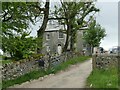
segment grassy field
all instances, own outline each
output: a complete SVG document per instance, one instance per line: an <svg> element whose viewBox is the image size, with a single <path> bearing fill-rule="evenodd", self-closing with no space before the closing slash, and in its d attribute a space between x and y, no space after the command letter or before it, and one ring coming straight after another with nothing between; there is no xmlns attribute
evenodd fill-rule
<svg viewBox="0 0 120 90"><path fill-rule="evenodd" d="M42 77L45 75L49 75L48 74L54 73L54 74L62 70L64 70L70 66L71 65L82 62L89 59L91 57L83 56L79 56L81 57L77 57L69 60L61 64L54 68L46 70L47 71L41 70L37 71L33 71L24 75L17 78L13 80L9 80L5 81L2 82L2 88L6 88L10 86L12 86L16 84L21 84L21 83L35 79L39 79L37 78Z"/></svg>
<svg viewBox="0 0 120 90"><path fill-rule="evenodd" d="M111 68L107 70L99 70L97 69L93 70L93 71L89 77L88 76L87 83L87 87L92 88L118 88L118 69L114 67Z"/></svg>

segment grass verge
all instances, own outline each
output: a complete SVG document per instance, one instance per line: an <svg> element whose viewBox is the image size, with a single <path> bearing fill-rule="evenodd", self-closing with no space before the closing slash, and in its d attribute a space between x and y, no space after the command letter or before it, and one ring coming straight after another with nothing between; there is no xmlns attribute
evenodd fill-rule
<svg viewBox="0 0 120 90"><path fill-rule="evenodd" d="M118 69L114 67L109 68L108 70L98 69L93 70L89 77L88 76L87 83L87 87L90 88L116 88L117 90L118 86Z"/></svg>
<svg viewBox="0 0 120 90"><path fill-rule="evenodd" d="M70 66L71 65L73 65L77 63L84 62L82 61L89 60L87 59L91 57L85 56L79 56L81 57L76 57L69 60L61 64L56 67L55 66L52 70L51 68L52 73L57 73L59 71L64 70Z"/></svg>
<svg viewBox="0 0 120 90"><path fill-rule="evenodd" d="M13 80L9 80L5 81L2 82L2 87L3 89L13 85L16 84L20 84L24 82L29 81L35 79L36 79L45 75L46 74L45 71L40 71L42 72L38 71L33 71L29 73L28 73Z"/></svg>
<svg viewBox="0 0 120 90"><path fill-rule="evenodd" d="M81 57L76 57L65 62L61 64L54 68L49 69L45 71L43 70L33 71L24 75L17 78L13 80L9 80L5 81L2 82L2 88L4 89L8 87L12 86L16 84L20 84L24 82L29 81L35 79L39 79L37 78L42 77L49 74L54 73L54 74L58 72L59 71L64 70L70 66L71 65L84 61L89 59L91 57L85 56L79 56Z"/></svg>

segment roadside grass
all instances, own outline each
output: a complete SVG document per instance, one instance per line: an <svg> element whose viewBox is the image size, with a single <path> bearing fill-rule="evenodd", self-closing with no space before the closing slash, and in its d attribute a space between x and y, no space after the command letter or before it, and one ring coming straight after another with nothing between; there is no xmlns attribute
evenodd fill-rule
<svg viewBox="0 0 120 90"><path fill-rule="evenodd" d="M75 65L74 64L82 62L89 59L91 57L87 56L79 56L81 57L76 57L65 62L61 64L56 67L55 66L52 70L51 68L52 73L56 73L61 70L65 70L67 68L71 65Z"/></svg>
<svg viewBox="0 0 120 90"><path fill-rule="evenodd" d="M0 90L2 89L2 81L1 79L0 86Z"/></svg>
<svg viewBox="0 0 120 90"><path fill-rule="evenodd" d="M24 75L21 76L17 78L12 80L2 81L2 88L4 89L8 87L16 84L20 84L24 82L29 81L35 79L36 79L45 75L46 74L45 71L39 71L41 70L37 71L33 71Z"/></svg>
<svg viewBox="0 0 120 90"><path fill-rule="evenodd" d="M16 84L20 84L24 82L29 81L36 79L39 79L37 78L42 77L46 75L54 73L52 74L54 74L58 72L59 71L64 70L69 67L69 66L77 63L82 62L89 59L91 57L85 56L78 56L80 57L76 57L72 59L68 60L65 62L53 68L46 70L47 71L41 70L33 71L24 75L21 76L13 80L2 81L2 88L4 89L8 87L12 86Z"/></svg>
<svg viewBox="0 0 120 90"><path fill-rule="evenodd" d="M93 70L89 77L87 79L87 86L85 87L92 88L111 88L118 89L118 69L114 67L109 68L108 70L98 69Z"/></svg>

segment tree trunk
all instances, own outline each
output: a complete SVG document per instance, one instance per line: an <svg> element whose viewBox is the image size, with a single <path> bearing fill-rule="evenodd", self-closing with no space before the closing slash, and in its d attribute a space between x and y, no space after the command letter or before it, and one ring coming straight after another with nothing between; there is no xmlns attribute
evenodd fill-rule
<svg viewBox="0 0 120 90"><path fill-rule="evenodd" d="M46 0L45 8L44 12L44 16L42 25L38 31L37 30L37 35L40 40L41 40L39 44L39 46L37 50L37 53L41 53L42 49L43 41L43 35L45 30L47 26L48 19L49 13L49 0Z"/></svg>
<svg viewBox="0 0 120 90"><path fill-rule="evenodd" d="M74 37L72 32L70 42L70 50L73 51L74 51Z"/></svg>
<svg viewBox="0 0 120 90"><path fill-rule="evenodd" d="M75 31L71 30L71 35L70 46L70 50L72 51L76 50L75 49L74 45L76 41L76 31L74 30Z"/></svg>
<svg viewBox="0 0 120 90"><path fill-rule="evenodd" d="M70 46L70 50L73 51L74 41L73 42L73 37L71 35Z"/></svg>
<svg viewBox="0 0 120 90"><path fill-rule="evenodd" d="M66 20L67 22L67 31L66 36L67 34L66 39L66 41L64 47L63 52L66 52L68 48L69 42L69 36L71 28L69 22L68 24L68 19Z"/></svg>
<svg viewBox="0 0 120 90"><path fill-rule="evenodd" d="M94 47L91 45L91 54L90 54L92 57Z"/></svg>

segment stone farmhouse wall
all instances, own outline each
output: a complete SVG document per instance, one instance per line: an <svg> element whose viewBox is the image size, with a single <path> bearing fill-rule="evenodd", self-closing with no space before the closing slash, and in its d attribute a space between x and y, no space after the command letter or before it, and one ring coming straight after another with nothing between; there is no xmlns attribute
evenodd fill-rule
<svg viewBox="0 0 120 90"><path fill-rule="evenodd" d="M119 55L111 54L110 55L104 54L98 54L100 55L94 54L92 57L92 66L94 70L95 68L102 69L106 69L112 66L114 66L118 67L118 60L120 60L120 56Z"/></svg>
<svg viewBox="0 0 120 90"><path fill-rule="evenodd" d="M21 60L17 62L10 63L2 65L1 72L2 70L2 80L11 80L16 78L20 76L35 70L37 70L41 69L41 67L39 64L39 60L40 62L41 60L45 62L43 63L45 63L43 68L42 69L45 69L57 66L59 64L66 61L66 60L70 60L69 59L76 56L75 54L66 53L59 56L57 55L51 56L47 56L41 57L38 59L33 59L35 58Z"/></svg>

